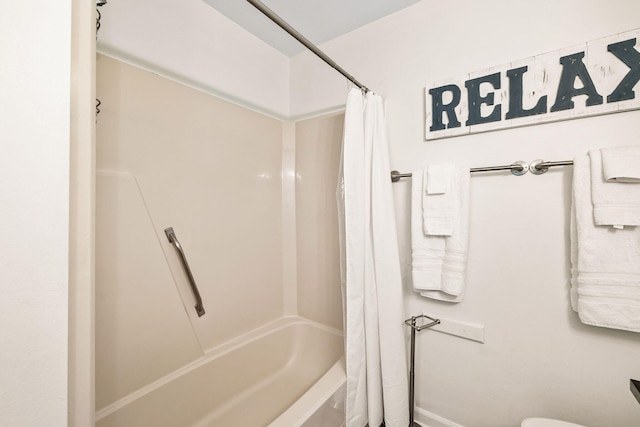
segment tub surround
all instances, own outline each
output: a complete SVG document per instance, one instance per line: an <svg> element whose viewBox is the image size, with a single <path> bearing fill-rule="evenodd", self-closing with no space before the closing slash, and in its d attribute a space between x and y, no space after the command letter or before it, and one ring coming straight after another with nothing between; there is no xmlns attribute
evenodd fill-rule
<svg viewBox="0 0 640 427"><path fill-rule="evenodd" d="M281 196L282 123L278 121L99 54L97 61L97 96L102 101L97 126L98 207L96 218L96 398L98 410L201 356L211 348L283 316L282 251L272 249L282 247ZM194 298L180 258L162 230L171 226L178 233L208 312L199 318L193 309Z"/></svg>
<svg viewBox="0 0 640 427"><path fill-rule="evenodd" d="M102 103L97 128L96 402L98 426L173 425L266 425L293 403L342 356L342 321L335 195L342 125L341 113L288 124L211 96L101 54L98 58L97 93ZM193 311L194 299L181 260L163 231L171 225L179 235L207 311L201 318ZM168 400L191 399L180 404L189 416L165 412ZM246 404L257 410L245 411ZM331 338L312 338L328 334Z"/></svg>

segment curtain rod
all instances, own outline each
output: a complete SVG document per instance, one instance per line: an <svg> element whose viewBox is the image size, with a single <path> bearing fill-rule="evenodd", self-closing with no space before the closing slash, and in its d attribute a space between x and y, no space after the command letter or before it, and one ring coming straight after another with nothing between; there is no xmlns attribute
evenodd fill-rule
<svg viewBox="0 0 640 427"><path fill-rule="evenodd" d="M518 161L509 165L484 167L470 168L470 173L506 170L510 170L513 175L520 176L526 174L529 170L534 174L538 175L548 172L549 167L573 165L573 161L552 161L546 162L540 159L532 161L529 165L523 161ZM402 178L408 178L412 176L412 173L400 173L394 170L395 171L391 171L391 182L397 182Z"/></svg>
<svg viewBox="0 0 640 427"><path fill-rule="evenodd" d="M363 91L368 92L368 88L358 81L324 53L317 47L270 9L259 0L246 0L252 5L299 42L330 66L340 73L355 85Z"/></svg>

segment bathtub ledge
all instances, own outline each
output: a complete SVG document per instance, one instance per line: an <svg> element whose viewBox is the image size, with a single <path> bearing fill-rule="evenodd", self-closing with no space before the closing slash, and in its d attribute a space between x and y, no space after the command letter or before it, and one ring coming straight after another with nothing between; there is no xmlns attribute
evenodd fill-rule
<svg viewBox="0 0 640 427"><path fill-rule="evenodd" d="M346 381L345 361L343 357L331 367L329 371L321 378L285 412L267 426L269 427L299 427L325 403Z"/></svg>

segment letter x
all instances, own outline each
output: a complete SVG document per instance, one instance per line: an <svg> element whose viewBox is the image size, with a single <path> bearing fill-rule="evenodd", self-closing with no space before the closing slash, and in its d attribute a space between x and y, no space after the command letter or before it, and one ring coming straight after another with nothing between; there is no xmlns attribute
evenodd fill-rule
<svg viewBox="0 0 640 427"><path fill-rule="evenodd" d="M607 96L607 103L633 99L635 98L635 93L633 89L640 79L640 52L634 49L636 38L608 45L607 50L613 54L631 69L630 70L610 95Z"/></svg>

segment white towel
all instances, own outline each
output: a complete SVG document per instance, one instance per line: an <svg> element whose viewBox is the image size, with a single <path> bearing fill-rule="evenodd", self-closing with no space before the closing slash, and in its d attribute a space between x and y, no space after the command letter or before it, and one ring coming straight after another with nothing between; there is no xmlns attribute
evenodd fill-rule
<svg viewBox="0 0 640 427"><path fill-rule="evenodd" d="M441 165L429 165L423 172L422 205L422 209L424 233L427 235L440 236L451 236L453 231L454 219L454 203L457 196L457 192L453 190L453 183L454 165L450 164L445 164Z"/></svg>
<svg viewBox="0 0 640 427"><path fill-rule="evenodd" d="M425 171L427 178L425 182L426 186L426 195L446 194L450 190L454 165L450 164L441 164L439 165L431 165L426 168Z"/></svg>
<svg viewBox="0 0 640 427"><path fill-rule="evenodd" d="M590 160L588 156L579 156L574 161L574 171L572 195L571 244L572 278L572 307L577 311L582 322L591 325L640 332L640 227L626 227L622 230L594 224L593 212Z"/></svg>
<svg viewBox="0 0 640 427"><path fill-rule="evenodd" d="M412 251L412 276L414 289L423 296L435 299L452 302L461 302L464 296L466 264L468 248L469 222L469 204L470 182L468 168L455 166L450 190L454 198L454 213L453 229L451 236L433 236L425 234L423 228L422 203L424 188L424 174L422 170L413 172L412 187L411 229Z"/></svg>
<svg viewBox="0 0 640 427"><path fill-rule="evenodd" d="M593 150L589 152L590 161L591 187L591 196L593 204L593 216L597 225L609 225L619 229L625 226L635 226L640 225L640 185L620 182L609 182L604 179L602 156L600 150Z"/></svg>
<svg viewBox="0 0 640 427"><path fill-rule="evenodd" d="M603 148L601 150L604 179L608 181L631 183L640 183L640 146L627 146Z"/></svg>

